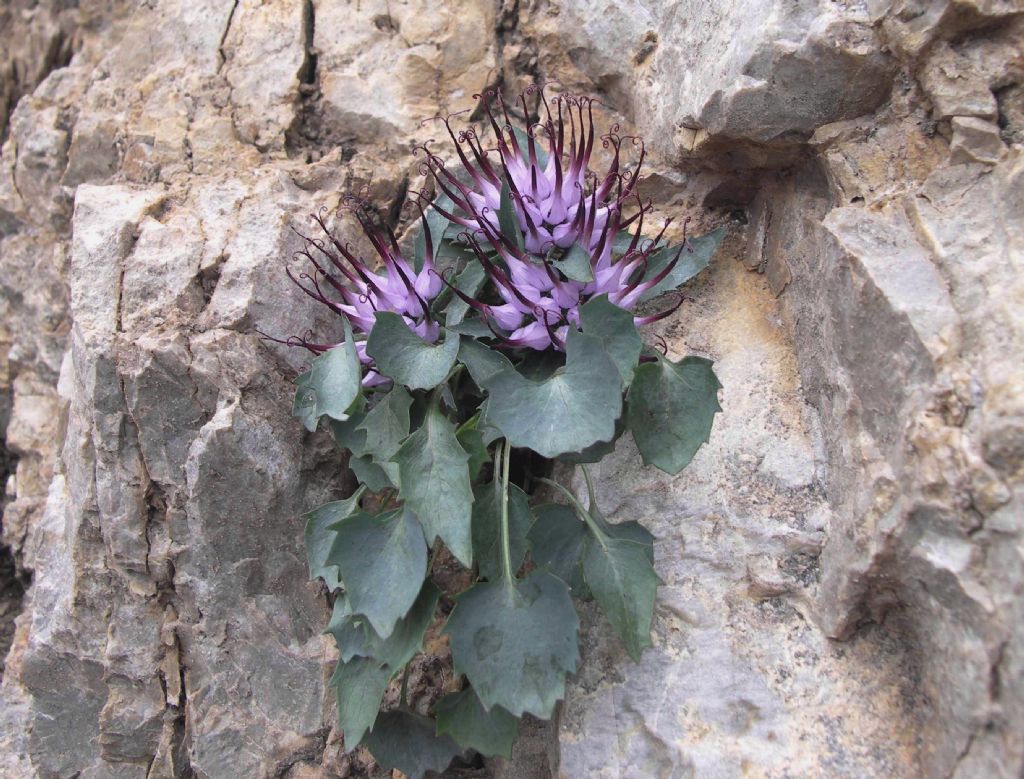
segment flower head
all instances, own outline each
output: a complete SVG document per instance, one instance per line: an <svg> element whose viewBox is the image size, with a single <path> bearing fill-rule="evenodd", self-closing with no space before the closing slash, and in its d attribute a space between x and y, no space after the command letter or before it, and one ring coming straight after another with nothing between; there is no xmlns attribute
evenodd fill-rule
<svg viewBox="0 0 1024 779"><path fill-rule="evenodd" d="M542 350L552 346L562 350L568 326L579 326L578 306L594 295L607 294L612 303L631 311L646 293L673 271L683 248L659 271L651 273L650 262L669 223L653 241L641 237L644 214L651 208L634 192L645 153L641 138L619 135L617 125L600 138L603 148L612 150L611 161L602 177L589 170L596 135L593 118L593 98L563 94L546 101L542 87L533 86L520 96L524 114L529 115L526 96L539 92L546 119L521 131L513 126L500 92L489 93L484 112L496 137L498 158L494 164L472 128L454 132L450 117L442 118L467 176L461 178L425 147L427 164L440 191L453 203L449 210L436 203L434 207L449 220L465 228L464 238L484 267L503 303L495 305L478 302L456 290L488 323L506 333L496 333L506 344ZM566 251L584 259L589 269L586 280L565 270ZM640 149L636 165L623 171L620 157L626 140ZM519 236L512 235L501 223L502 208L512 207ZM670 311L636 320L640 325L668 315ZM547 139L546 150L537 136L539 130ZM633 214L625 218L624 209L632 208Z"/></svg>
<svg viewBox="0 0 1024 779"><path fill-rule="evenodd" d="M295 274L291 268L285 268L289 278L306 294L349 320L355 333L369 334L374 325L376 312L388 311L400 314L412 331L430 343L438 338L441 327L431 314L430 304L443 287L442 279L435 271L434 245L425 216L421 210L426 250L419 271L403 256L391 226L377 227L362 204L355 197L346 197L342 208L353 213L383 267L384 273L374 271L369 264L360 258L350 243L343 243L325 224L324 209L311 216L325 237L310 237L299 233L306 243L295 255L304 259L313 268ZM311 342L308 338L293 337L283 343L301 345L316 355L337 345ZM362 382L368 386L388 382L370 367ZM366 353L366 339L357 341L356 349L362 364L372 366L372 360Z"/></svg>

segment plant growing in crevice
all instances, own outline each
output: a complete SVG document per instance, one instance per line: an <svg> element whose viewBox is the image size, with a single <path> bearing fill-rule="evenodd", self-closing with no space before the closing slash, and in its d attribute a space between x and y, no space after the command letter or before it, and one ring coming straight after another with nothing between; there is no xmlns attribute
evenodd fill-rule
<svg viewBox="0 0 1024 779"><path fill-rule="evenodd" d="M598 462L628 431L646 464L678 474L710 434L720 386L708 360L694 356L675 361L643 342L638 327L669 315L683 301L649 314L635 309L682 284L706 267L723 231L668 246L665 226L651 239L642 234L651 206L636 193L644 143L612 131L596 136L591 99L565 93L547 100L541 87L531 87L520 97L524 116L533 97L543 111L538 122L519 128L499 93L486 95L485 114L497 148L485 149L474 128L453 129L452 117L442 118L459 160L449 165L425 145L423 170L433 181L436 198L418 198L419 228L409 251L355 199L346 200L378 259L371 264L331 231L324 214L314 216L317 230L300 253L307 269L290 277L308 294L343 317L345 338L336 344L289 338L314 354L309 371L298 377L293 412L311 432L324 419L362 485L351 497L318 508L307 516L306 543L311 575L322 579L335 597L329 626L341 656L330 683L336 688L340 726L350 747L363 743L383 766L399 769L415 779L465 753L509 756L523 713L549 719L578 663L576 598L595 600L634 661L649 646L657 579L651 534L635 521L612 523L601 513L586 464ZM412 711L405 698L410 664L438 616L441 598L455 603L442 629L465 687L436 701L428 713ZM587 486L587 505L541 471L513 476L513 459L526 452L580 467ZM461 591L443 593L431 577L442 545L469 573ZM565 502L536 506L526 490L545 483ZM590 161L599 141L611 159L601 177L590 171ZM401 677L398 708L379 713L386 690ZM629 148L637 152L632 166L623 161Z"/></svg>

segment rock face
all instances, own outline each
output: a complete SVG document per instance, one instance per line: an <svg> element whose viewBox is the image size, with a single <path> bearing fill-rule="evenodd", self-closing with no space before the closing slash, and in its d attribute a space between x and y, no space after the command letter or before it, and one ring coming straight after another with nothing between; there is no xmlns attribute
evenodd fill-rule
<svg viewBox="0 0 1024 779"><path fill-rule="evenodd" d="M554 729L535 728L511 761L476 769L490 777L1017 777L1024 769L1024 249L1024 10L1016 2L631 2L499 3L159 0L155 2L10 2L0 13L3 78L0 105L0 384L7 478L0 576L26 582L27 593L0 601L0 651L7 653L0 696L0 775L15 777L348 777L374 772L364 755L345 756L326 682L333 660L324 594L306 580L299 514L351 486L330 440L306 434L290 415L290 383L304 356L257 335L338 331L283 278L307 213L357 190L396 213L420 176L411 146L441 135L425 118L474 108L483 88L551 79L598 96L610 107L602 119L646 135L649 154L644 190L664 214L691 213L704 228L727 222L732 234L679 313L650 329L673 353L712 356L725 388L712 440L677 479L643 469L628 439L596 470L600 498L613 519L639 519L658 536L659 599L653 648L633 665L595 613L584 628L582 664Z"/></svg>

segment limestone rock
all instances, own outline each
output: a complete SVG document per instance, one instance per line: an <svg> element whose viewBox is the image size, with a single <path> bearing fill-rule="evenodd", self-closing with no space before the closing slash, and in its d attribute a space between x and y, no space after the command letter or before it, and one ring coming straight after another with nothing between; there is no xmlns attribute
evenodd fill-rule
<svg viewBox="0 0 1024 779"><path fill-rule="evenodd" d="M637 519L657 534L656 564L661 576L652 648L634 665L596 611L585 617L582 665L552 726L530 723L512 761L473 770L504 779L678 776L1018 777L1024 765L1024 561L1021 556L1024 449L1024 151L1024 14L1014 0L670 3L624 0L549 3L152 0L78 3L15 0L0 10L0 257L0 422L5 426L1 577L16 571L27 592L0 602L0 775L15 777L369 777L375 769L365 750L346 754L327 680L335 654L323 636L328 599L305 578L301 513L353 487L327 434L307 435L290 415L291 382L308 356L257 335L337 337L339 325L291 285L282 272L320 206L346 235L346 218L332 214L345 192L364 195L402 232L408 189L421 186L413 145L445 138L434 116L476 109L483 89L554 80L601 97L600 123L645 135L648 154L641 189L663 216L694 216L691 231L727 225L731 234L709 271L689 285L681 311L651 328L673 355L710 355L725 386L711 441L677 478L644 469L628 437L595 469L600 500L613 520Z"/></svg>

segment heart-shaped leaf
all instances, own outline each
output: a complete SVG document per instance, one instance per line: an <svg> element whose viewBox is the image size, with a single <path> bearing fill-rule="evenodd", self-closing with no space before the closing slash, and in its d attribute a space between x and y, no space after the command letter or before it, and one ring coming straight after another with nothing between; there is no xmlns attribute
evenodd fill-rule
<svg viewBox="0 0 1024 779"><path fill-rule="evenodd" d="M578 243L574 243L564 257L552 260L554 267L569 279L581 282L590 282L594 279L590 253Z"/></svg>
<svg viewBox="0 0 1024 779"><path fill-rule="evenodd" d="M656 361L639 365L628 392L628 424L645 464L654 465L666 473L677 474L690 462L700 446L708 441L715 413L722 411L716 395L720 384L712 369L712 361L697 357L687 357L675 364L658 354Z"/></svg>
<svg viewBox="0 0 1024 779"><path fill-rule="evenodd" d="M337 566L353 611L366 616L379 636L386 638L391 635L396 623L407 614L419 594L426 571L427 548L420 525L409 512L399 510L377 517L359 513L342 520L335 525L337 535L326 562Z"/></svg>
<svg viewBox="0 0 1024 779"><path fill-rule="evenodd" d="M602 342L604 349L614 362L622 378L622 387L628 386L638 363L643 346L642 341L634 323L634 315L609 302L607 295L602 294L587 301L579 310L581 327L584 333L596 337Z"/></svg>
<svg viewBox="0 0 1024 779"><path fill-rule="evenodd" d="M574 672L578 661L577 633L579 624L566 584L545 571L535 571L523 580L479 583L460 595L444 631L450 636L455 670L466 675L486 709L499 705L517 717L527 712L542 718L550 717L557 701L564 696L566 674Z"/></svg>
<svg viewBox="0 0 1024 779"><path fill-rule="evenodd" d="M569 586L573 596L585 600L592 596L583 578L582 563L582 554L588 535L586 525L571 507L559 504L548 504L535 509L536 519L528 534L532 559L537 566L555 575Z"/></svg>
<svg viewBox="0 0 1024 779"><path fill-rule="evenodd" d="M472 534L474 554L481 576L492 581L498 579L502 573L500 527L501 506L499 493L493 482L477 488L472 514ZM527 535L533 522L527 495L515 485L509 485L509 522L510 554L513 571L517 571L522 564L528 547Z"/></svg>
<svg viewBox="0 0 1024 779"><path fill-rule="evenodd" d="M366 431L365 451L371 454L375 462L382 464L388 462L398 450L402 441L409 435L410 419L409 410L413 399L401 385L394 385L363 418L356 429Z"/></svg>
<svg viewBox="0 0 1024 779"><path fill-rule="evenodd" d="M381 767L388 771L395 769L400 771L409 779L422 779L428 771L441 773L453 759L464 751L453 739L446 735L436 736L434 721L402 709L381 713L370 732L366 734L363 743Z"/></svg>
<svg viewBox="0 0 1024 779"><path fill-rule="evenodd" d="M471 509L473 499L468 466L469 456L459 444L453 424L442 414L436 402L428 406L422 426L408 438L393 458L398 467L402 498L422 524L428 541L432 544L435 537L440 537L452 553L467 567L472 564Z"/></svg>
<svg viewBox="0 0 1024 779"><path fill-rule="evenodd" d="M518 734L518 719L497 705L487 711L471 688L443 697L434 706L438 734L447 734L464 747L473 749L485 756L511 757L512 746Z"/></svg>
<svg viewBox="0 0 1024 779"><path fill-rule="evenodd" d="M341 587L337 566L327 564L328 556L337 534L331 525L357 512L359 501L365 489L361 487L347 499L328 503L306 514L306 520L304 536L307 559L311 579L322 578L327 586L332 591Z"/></svg>
<svg viewBox="0 0 1024 779"><path fill-rule="evenodd" d="M585 543L582 564L583 576L595 600L618 633L631 657L637 662L644 648L651 646L650 634L656 590L660 580L649 560L647 548L642 544L629 540L592 534Z"/></svg>
<svg viewBox="0 0 1024 779"><path fill-rule="evenodd" d="M315 392L309 389L309 382L312 375L310 370L297 377L294 381L297 387L293 400L292 415L300 419L305 428L312 433L316 430L319 418L317 414L317 397Z"/></svg>
<svg viewBox="0 0 1024 779"><path fill-rule="evenodd" d="M411 389L431 389L444 381L454 364L459 348L460 337L453 333L447 333L442 344L429 344L411 331L401 316L392 312L380 311L376 313L375 323L367 342L367 354L373 358L380 373Z"/></svg>
<svg viewBox="0 0 1024 779"><path fill-rule="evenodd" d="M597 442L611 440L615 432L615 422L623 409L620 383L608 381L608 377L619 375L618 369L597 338L568 328L566 365L547 379L536 381L525 378L515 370L505 369L486 379L488 392L487 421L498 428L514 446L529 448L545 457L552 458L566 452L578 452Z"/></svg>
<svg viewBox="0 0 1024 779"><path fill-rule="evenodd" d="M338 711L339 727L344 733L346 746L351 749L360 742L377 717L381 702L391 677L391 670L373 658L357 657L348 662L337 665L329 683L335 687Z"/></svg>
<svg viewBox="0 0 1024 779"><path fill-rule="evenodd" d="M468 467L471 481L476 479L483 465L491 460L484 438L478 427L481 417L479 412L457 428L456 435L460 445L469 455Z"/></svg>
<svg viewBox="0 0 1024 779"><path fill-rule="evenodd" d="M389 475L382 466L374 462L370 456L366 455L358 457L349 457L349 466L359 483L366 486L371 492L378 493L395 486Z"/></svg>
<svg viewBox="0 0 1024 779"><path fill-rule="evenodd" d="M479 292L487 278L483 265L475 261L470 261L466 266L455 278L453 284L458 290L471 297L475 297ZM470 305L460 298L456 296L448 305L446 309L446 327L450 328L463 322Z"/></svg>
<svg viewBox="0 0 1024 779"><path fill-rule="evenodd" d="M345 341L313 359L311 363L311 370L296 380L297 390L293 405L293 414L299 417L308 430L315 431L318 418L325 415L338 420L345 420L350 409L359 396L361 389L361 367L355 347L351 326L346 318L345 323Z"/></svg>
<svg viewBox="0 0 1024 779"><path fill-rule="evenodd" d="M721 227L705 235L688 239L676 265L664 278L641 296L641 301L650 300L665 292L675 289L705 269L727 232L726 227ZM653 253L648 262L645 277L649 279L659 274L679 253L679 245L665 247Z"/></svg>
<svg viewBox="0 0 1024 779"><path fill-rule="evenodd" d="M482 343L472 338L464 338L461 343L458 357L459 361L465 365L471 377L478 387L483 388L487 387L491 379L503 370L514 370L512 364L505 355L488 347Z"/></svg>
<svg viewBox="0 0 1024 779"><path fill-rule="evenodd" d="M372 657L396 671L407 663L421 648L424 634L432 621L440 592L429 580L424 585L412 607L406 615L398 621L390 636L385 639L380 637L366 618L361 615L351 613L351 607L344 603L339 609L337 600L334 613L326 631L334 636L342 662L348 662L354 657Z"/></svg>

